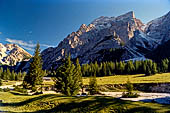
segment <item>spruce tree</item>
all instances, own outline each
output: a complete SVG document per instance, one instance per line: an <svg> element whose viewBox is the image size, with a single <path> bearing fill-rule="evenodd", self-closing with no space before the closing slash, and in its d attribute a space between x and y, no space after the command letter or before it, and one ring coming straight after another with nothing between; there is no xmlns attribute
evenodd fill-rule
<svg viewBox="0 0 170 113"><path fill-rule="evenodd" d="M161 71L164 73L168 72L169 59L168 61L168 59L164 59L163 61L162 59L161 66Z"/></svg>
<svg viewBox="0 0 170 113"><path fill-rule="evenodd" d="M104 61L102 69L103 75L104 76L108 75L107 74L107 70L106 63Z"/></svg>
<svg viewBox="0 0 170 113"><path fill-rule="evenodd" d="M9 68L7 68L6 73L6 80L10 80L11 73Z"/></svg>
<svg viewBox="0 0 170 113"><path fill-rule="evenodd" d="M3 82L2 84L2 79L0 79L0 86L2 86Z"/></svg>
<svg viewBox="0 0 170 113"><path fill-rule="evenodd" d="M77 94L80 88L82 81L81 74L82 76L81 71L81 69L79 63L79 62L77 59L76 66L72 63L70 56L69 54L69 56L65 58L62 65L57 69L56 74L56 78L54 79L55 83L55 87L64 94L68 96L72 96Z"/></svg>
<svg viewBox="0 0 170 113"><path fill-rule="evenodd" d="M89 86L89 91L90 95L98 94L99 91L98 88L97 82L96 75L90 77Z"/></svg>
<svg viewBox="0 0 170 113"><path fill-rule="evenodd" d="M156 74L158 72L157 68L157 64L155 63L153 63L152 68L152 74Z"/></svg>
<svg viewBox="0 0 170 113"><path fill-rule="evenodd" d="M34 55L30 64L29 70L27 75L25 76L24 80L23 84L24 82L24 88L26 84L27 85L30 85L32 89L33 88L37 85L38 85L42 84L43 80L43 74L42 65L42 61L40 53L40 46L38 42L35 49L35 51Z"/></svg>
<svg viewBox="0 0 170 113"><path fill-rule="evenodd" d="M1 66L0 71L0 77L2 80L3 76L3 68Z"/></svg>
<svg viewBox="0 0 170 113"><path fill-rule="evenodd" d="M78 93L79 89L83 87L82 75L80 63L79 65L79 60L77 57L76 61L76 65L75 66L73 79L74 83L72 88L73 92L72 91L73 94L71 95L76 95Z"/></svg>
<svg viewBox="0 0 170 113"><path fill-rule="evenodd" d="M128 61L126 65L127 72L128 74L132 74L134 72L135 68L132 61Z"/></svg>
<svg viewBox="0 0 170 113"><path fill-rule="evenodd" d="M13 69L10 77L10 80L15 80L15 73Z"/></svg>

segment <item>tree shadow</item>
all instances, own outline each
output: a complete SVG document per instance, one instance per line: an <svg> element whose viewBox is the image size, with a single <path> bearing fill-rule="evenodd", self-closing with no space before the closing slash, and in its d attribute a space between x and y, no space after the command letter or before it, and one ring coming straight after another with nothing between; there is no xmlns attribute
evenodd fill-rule
<svg viewBox="0 0 170 113"><path fill-rule="evenodd" d="M18 95L18 96L30 96L28 94L19 93L19 92L10 92L11 94L13 94L13 95ZM31 96L31 95L30 95Z"/></svg>
<svg viewBox="0 0 170 113"><path fill-rule="evenodd" d="M130 101L127 101L116 98L104 96L94 96L76 97L68 97L60 95L52 94L48 94L50 95L43 95L33 98L17 103L2 103L4 107L5 106L9 106L16 107L26 105L32 102L36 101L40 101L40 105L42 101L43 102L47 102L41 100L44 99L48 100L52 99L54 101L50 101L48 102L53 102L49 104L49 107L52 103L52 107L49 109L45 109L29 113L58 113L62 112L77 113L81 112L79 113L98 112L104 112L129 113L139 112L140 113L155 113L157 109L154 109L149 106L141 106ZM66 102L60 101L58 101L63 99L69 99L69 101L64 101ZM128 105L132 105L135 107L128 107ZM60 98L55 98L58 97ZM164 105L163 107L165 107Z"/></svg>
<svg viewBox="0 0 170 113"><path fill-rule="evenodd" d="M18 102L14 103L2 103L2 106L22 106L35 101L41 100L47 98L45 99L49 98L60 97L58 95L54 94L51 94L47 95L43 95L29 99L21 102L16 103Z"/></svg>
<svg viewBox="0 0 170 113"><path fill-rule="evenodd" d="M113 98L99 97L94 97L93 100L88 100L80 102L76 102L74 101L67 103L62 103L55 107L51 109L47 110L42 110L34 112L35 113L51 113L66 112L71 113L69 112L83 113L94 112L96 113L101 111L102 109L103 111L104 112L108 112L125 113L132 113L137 111L138 112L149 113L153 113L157 110L147 107L138 107L129 109L125 106L132 103L131 101L125 101L118 99Z"/></svg>

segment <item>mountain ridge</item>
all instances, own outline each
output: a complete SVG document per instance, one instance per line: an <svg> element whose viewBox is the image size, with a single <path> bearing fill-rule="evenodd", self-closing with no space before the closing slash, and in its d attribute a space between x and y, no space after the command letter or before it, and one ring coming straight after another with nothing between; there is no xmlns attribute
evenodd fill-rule
<svg viewBox="0 0 170 113"><path fill-rule="evenodd" d="M20 47L16 44L8 44L2 45L4 44L0 43L0 63L4 65L8 65L13 66L17 64L19 62L24 61L28 61L31 56L32 58L32 55L30 54L22 48Z"/></svg>
<svg viewBox="0 0 170 113"><path fill-rule="evenodd" d="M170 13L158 18L151 21L146 24L142 23L141 20L136 18L134 12L130 11L117 17L106 17L102 16L97 18L88 25L82 24L78 30L71 33L59 43L57 47L51 47L44 50L41 53L43 61L43 68L48 70L52 69L56 69L61 63L62 59L64 58L66 54L70 54L73 60L79 58L81 64L83 64L98 61L98 62L107 61L119 61L121 60L125 61L130 60L144 60L150 58L151 53L155 50L170 39ZM25 66L21 66L25 69L28 67L28 63L26 63Z"/></svg>

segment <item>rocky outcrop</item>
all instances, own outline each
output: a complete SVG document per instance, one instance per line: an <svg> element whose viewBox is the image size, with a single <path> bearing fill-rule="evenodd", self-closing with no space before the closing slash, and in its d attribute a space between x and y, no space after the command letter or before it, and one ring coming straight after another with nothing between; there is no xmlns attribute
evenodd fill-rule
<svg viewBox="0 0 170 113"><path fill-rule="evenodd" d="M82 24L79 29L75 32L73 32L67 36L64 40L60 42L58 46L54 48L49 48L45 49L42 53L42 57L44 62L43 68L46 69L56 68L61 62L61 60L65 55L70 53L72 59L79 58L81 64L97 61L101 62L102 61L113 60L111 61L120 60L144 60L147 58L153 58L150 57L155 50L167 42L170 38L170 12L164 16L157 19L153 20L145 25L140 20L136 18L133 11L128 12L128 13L121 15L117 17L106 17L102 16L98 18L93 21L88 25ZM154 56L160 56L155 54ZM168 55L170 54L165 54Z"/></svg>
<svg viewBox="0 0 170 113"><path fill-rule="evenodd" d="M139 30L141 31L144 25L139 19L136 19L133 11L127 13L117 17L105 17L103 16L96 19L90 24L88 25L82 24L80 28L75 32L73 32L70 34L61 42L59 44L56 48L49 48L45 50L42 52L42 56L44 63L44 68L49 69L62 59L65 55L70 53L72 58L73 59L78 57L80 59L80 63L87 63L95 61L93 60L98 60L98 58L104 56L99 51L106 50L113 48L121 48L129 42L134 36L135 31Z"/></svg>
<svg viewBox="0 0 170 113"><path fill-rule="evenodd" d="M170 12L166 14L166 15L151 21L151 22L148 23L145 29L145 33L146 33L148 37L150 37L156 41L157 41L157 43L161 44L169 40L170 38Z"/></svg>
<svg viewBox="0 0 170 113"><path fill-rule="evenodd" d="M8 65L12 66L16 65L17 62L26 61L28 61L30 57L32 57L30 54L20 47L18 45L14 44L6 44L4 45L0 43L0 63L4 65Z"/></svg>

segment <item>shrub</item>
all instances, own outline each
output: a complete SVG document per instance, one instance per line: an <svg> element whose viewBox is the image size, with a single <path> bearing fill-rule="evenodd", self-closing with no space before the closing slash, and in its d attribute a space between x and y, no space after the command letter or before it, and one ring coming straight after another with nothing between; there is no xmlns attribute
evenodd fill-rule
<svg viewBox="0 0 170 113"><path fill-rule="evenodd" d="M3 90L4 89L0 88L0 92L3 92Z"/></svg>
<svg viewBox="0 0 170 113"><path fill-rule="evenodd" d="M3 89L4 92L9 92L11 90L8 88L9 87Z"/></svg>
<svg viewBox="0 0 170 113"><path fill-rule="evenodd" d="M32 92L37 92L37 88L36 87L32 87Z"/></svg>
<svg viewBox="0 0 170 113"><path fill-rule="evenodd" d="M127 93L123 92L122 95L123 98L136 98L140 96L136 93L133 93L133 84L128 80L126 84L126 87Z"/></svg>
<svg viewBox="0 0 170 113"><path fill-rule="evenodd" d="M20 86L15 86L14 90L22 93L27 93L27 90L23 88L18 87Z"/></svg>
<svg viewBox="0 0 170 113"><path fill-rule="evenodd" d="M135 93L131 93L127 92L128 93L123 92L122 95L123 98L135 98L139 97L139 94Z"/></svg>
<svg viewBox="0 0 170 113"><path fill-rule="evenodd" d="M98 94L99 92L97 83L96 76L92 76L90 77L89 86L89 91L90 95Z"/></svg>

